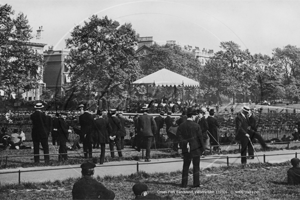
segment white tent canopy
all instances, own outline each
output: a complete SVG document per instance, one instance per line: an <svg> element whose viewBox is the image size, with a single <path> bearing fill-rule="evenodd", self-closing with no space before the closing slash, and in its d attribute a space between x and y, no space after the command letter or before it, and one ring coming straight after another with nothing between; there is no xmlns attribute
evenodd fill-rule
<svg viewBox="0 0 300 200"><path fill-rule="evenodd" d="M176 73L164 68L160 70L142 78L133 82L133 84L155 84L155 86L176 86L195 87L199 87L199 82L193 80Z"/></svg>

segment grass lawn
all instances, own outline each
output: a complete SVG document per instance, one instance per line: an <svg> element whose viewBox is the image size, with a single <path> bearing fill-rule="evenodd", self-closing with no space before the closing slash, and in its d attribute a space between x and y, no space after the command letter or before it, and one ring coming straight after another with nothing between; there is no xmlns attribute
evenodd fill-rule
<svg viewBox="0 0 300 200"><path fill-rule="evenodd" d="M290 166L289 162L278 164L272 164L266 163L262 165L256 164L251 164L245 169L238 166L215 168L209 168L201 171L200 176L201 188L180 188L181 178L181 172L162 173L148 174L144 172L127 176L108 177L95 177L108 188L114 191L116 195L116 199L134 199L132 187L136 182L142 182L148 185L149 191L164 196L168 195L175 199L252 199L275 199L282 200L284 199L291 200L300 198L300 187L287 185L286 182L287 171ZM72 199L71 193L72 187L76 179L70 179L63 181L50 182L42 183L23 183L20 185L8 185L0 187L0 199L14 200L17 199ZM189 181L189 185L192 185L192 174L190 174Z"/></svg>

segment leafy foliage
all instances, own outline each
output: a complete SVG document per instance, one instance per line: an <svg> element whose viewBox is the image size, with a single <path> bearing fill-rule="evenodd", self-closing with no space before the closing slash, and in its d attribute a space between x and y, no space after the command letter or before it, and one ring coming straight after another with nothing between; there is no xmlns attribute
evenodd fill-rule
<svg viewBox="0 0 300 200"><path fill-rule="evenodd" d="M125 95L119 91L123 90L127 83L136 79L140 72L135 55L134 45L137 43L137 37L135 32L132 28L131 24L120 25L117 21L114 21L105 17L101 19L97 16L93 16L82 26L76 26L71 34L71 38L66 40L67 46L70 50L69 56L66 60L66 65L70 68L71 78L71 88L86 99L90 99L91 94L98 94L98 99L102 98L105 94L109 93L109 96L118 94L120 96Z"/></svg>
<svg viewBox="0 0 300 200"><path fill-rule="evenodd" d="M12 9L12 7L6 4L7 5L0 5L0 16L1 14L0 23L0 84L2 88L9 94L13 92L28 90L34 88L37 84L42 72L40 68L42 65L42 61L43 57L36 51L31 47L30 40L32 38L31 33L32 31L28 23L28 21L25 15L21 13L14 17L14 12Z"/></svg>

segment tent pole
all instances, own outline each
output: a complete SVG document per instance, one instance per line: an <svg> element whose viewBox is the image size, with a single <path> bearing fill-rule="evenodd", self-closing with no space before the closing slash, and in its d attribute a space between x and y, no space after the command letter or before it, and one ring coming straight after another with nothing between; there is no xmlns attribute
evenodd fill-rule
<svg viewBox="0 0 300 200"><path fill-rule="evenodd" d="M148 90L148 84L146 84L147 95L147 102L149 102L149 98L148 97L149 97Z"/></svg>

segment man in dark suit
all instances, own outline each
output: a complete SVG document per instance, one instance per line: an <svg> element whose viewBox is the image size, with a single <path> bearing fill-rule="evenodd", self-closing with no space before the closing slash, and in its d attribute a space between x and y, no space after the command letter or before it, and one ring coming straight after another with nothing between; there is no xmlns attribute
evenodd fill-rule
<svg viewBox="0 0 300 200"><path fill-rule="evenodd" d="M82 178L77 181L73 186L72 191L72 196L74 200L77 199L114 199L116 194L112 191L108 189L101 183L92 177L94 173L94 168L97 166L93 163L84 163L80 166L82 169Z"/></svg>
<svg viewBox="0 0 300 200"><path fill-rule="evenodd" d="M146 157L145 162L150 162L150 149L152 145L153 137L156 131L157 127L153 117L148 115L148 109L146 108L145 107L143 111L145 113L138 118L138 122L139 134L143 137L143 141L145 145L146 151Z"/></svg>
<svg viewBox="0 0 300 200"><path fill-rule="evenodd" d="M56 113L54 118L52 120L52 129L51 133L52 139L52 144L55 145L57 145L55 144L59 145L58 136L59 120L59 113Z"/></svg>
<svg viewBox="0 0 300 200"><path fill-rule="evenodd" d="M109 144L109 132L111 131L111 127L107 119L103 118L101 110L97 112L97 117L95 121L96 128L98 135L98 142L100 145L101 150L100 157L100 164L102 164L104 163L105 153L105 145L108 144Z"/></svg>
<svg viewBox="0 0 300 200"><path fill-rule="evenodd" d="M292 160L291 158L291 163L293 167L288 170L287 173L288 184L291 185L299 185L300 183L300 160L297 158L293 158Z"/></svg>
<svg viewBox="0 0 300 200"><path fill-rule="evenodd" d="M109 135L110 140L109 145L111 153L111 157L113 158L115 157L114 152L114 146L115 144L120 158L123 157L121 149L121 126L120 121L116 115L116 110L112 108L108 114L108 120L110 124L111 128L110 137Z"/></svg>
<svg viewBox="0 0 300 200"><path fill-rule="evenodd" d="M69 134L69 126L66 121L65 121L67 117L67 113L64 112L59 115L62 116L58 119L59 121L58 133L59 149L59 161L66 161L68 158L67 152L67 148L66 144L68 140Z"/></svg>
<svg viewBox="0 0 300 200"><path fill-rule="evenodd" d="M205 112L202 110L200 110L198 123L199 124L202 131L203 138L204 144L204 149L208 148L210 139L209 138L208 134L207 133L208 129L208 125L207 120L205 117Z"/></svg>
<svg viewBox="0 0 300 200"><path fill-rule="evenodd" d="M154 119L156 123L157 127L157 130L155 136L156 147L160 147L162 142L161 143L161 139L160 130L163 128L164 124L164 120L163 115L164 117L164 113L165 112L161 111L159 116L155 117Z"/></svg>
<svg viewBox="0 0 300 200"><path fill-rule="evenodd" d="M120 141L121 145L121 149L124 149L125 142L124 139L125 138L127 134L126 129L126 122L131 122L133 121L129 119L124 117L123 114L123 113L121 110L117 115L118 118L120 122L120 129L121 143Z"/></svg>
<svg viewBox="0 0 300 200"><path fill-rule="evenodd" d="M242 164L246 164L247 162L246 153L247 155L247 149L248 147L252 148L250 141L250 137L249 133L252 133L248 130L250 130L249 119L248 117L250 109L248 106L244 106L241 112L238 113L235 120L236 130L236 137L235 139L240 142L241 146L241 162Z"/></svg>
<svg viewBox="0 0 300 200"><path fill-rule="evenodd" d="M207 120L208 128L208 134L210 138L210 142L212 146L213 144L213 150L218 151L220 151L219 143L219 139L218 128L220 128L218 121L215 119L214 114L214 109L210 109L209 114L209 115L206 120Z"/></svg>
<svg viewBox="0 0 300 200"><path fill-rule="evenodd" d="M173 118L171 117L172 113L170 111L167 113L167 117L165 119L166 128L166 132L168 136L168 138L170 138L172 142L173 143L172 148L175 152L178 152L178 141L176 135L176 133L172 133L170 130L170 127L174 126L174 128L176 124L175 122L175 118Z"/></svg>
<svg viewBox="0 0 300 200"><path fill-rule="evenodd" d="M250 110L249 113L249 121L250 131L249 129L248 133L250 137L251 141L254 141L254 139L257 139L261 146L263 150L267 150L271 147L267 146L267 145L262 137L257 131L257 124L256 117L254 115L253 110ZM254 149L252 145L250 146L252 147L248 147L248 151L249 157L250 159L254 159Z"/></svg>
<svg viewBox="0 0 300 200"><path fill-rule="evenodd" d="M79 117L79 122L83 136L83 145L84 155L86 159L89 155L89 158L92 158L92 142L93 144L92 138L92 134L94 130L95 132L94 119L92 115L88 110L89 109L85 109L85 106L82 104L80 104L79 107L81 114Z"/></svg>
<svg viewBox="0 0 300 200"><path fill-rule="evenodd" d="M44 155L45 163L49 163L50 158L49 155L48 136L49 132L48 132L46 123L47 123L46 115L40 110L44 107L42 103L38 103L33 107L35 108L35 112L30 116L32 123L32 137L34 152L34 161L35 163L39 163L39 146L41 143L44 153Z"/></svg>
<svg viewBox="0 0 300 200"><path fill-rule="evenodd" d="M177 135L181 149L182 149L183 159L182 181L181 186L183 187L187 187L189 167L191 163L192 160L193 164L193 186L195 187L199 187L200 185L199 175L200 167L200 155L201 157L203 150L204 152L204 145L202 133L200 126L195 122L194 121L193 116L196 115L192 108L188 108L187 113L187 120L181 124L180 125L177 130Z"/></svg>

